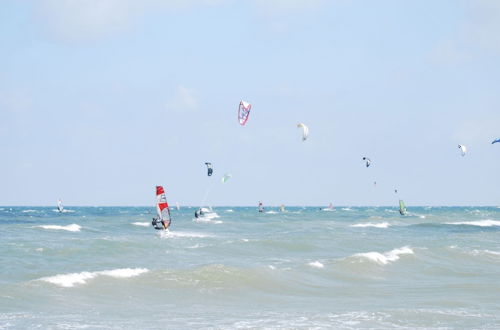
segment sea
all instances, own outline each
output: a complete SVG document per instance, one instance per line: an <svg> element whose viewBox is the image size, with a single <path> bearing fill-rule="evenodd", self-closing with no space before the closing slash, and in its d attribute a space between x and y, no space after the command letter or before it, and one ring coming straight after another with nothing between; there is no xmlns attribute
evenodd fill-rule
<svg viewBox="0 0 500 330"><path fill-rule="evenodd" d="M259 213L256 207L213 207L218 217L198 220L194 217L195 208L183 207L171 210L173 220L169 231L157 231L150 225L156 210L152 207L68 207L60 214L55 207L16 207L2 206L0 212L0 329L500 329L500 207L408 207L408 215L401 216L396 207L336 207L333 211L316 207L287 207L283 213L276 207L266 207L265 212Z"/></svg>

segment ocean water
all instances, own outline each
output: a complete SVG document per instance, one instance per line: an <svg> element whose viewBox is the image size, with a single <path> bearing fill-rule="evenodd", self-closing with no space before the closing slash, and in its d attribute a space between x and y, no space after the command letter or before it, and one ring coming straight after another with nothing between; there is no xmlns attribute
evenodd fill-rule
<svg viewBox="0 0 500 330"><path fill-rule="evenodd" d="M500 207L409 207L409 216L402 217L393 207L339 207L333 211L322 211L318 207L288 208L286 212L279 212L277 208L266 208L267 213L258 213L255 207L215 207L218 217L205 221L193 221L195 208L172 209L173 222L169 232L155 231L150 225L154 207L68 207L68 212L58 213L54 207L5 207L0 207L0 329L287 329L500 329Z"/></svg>

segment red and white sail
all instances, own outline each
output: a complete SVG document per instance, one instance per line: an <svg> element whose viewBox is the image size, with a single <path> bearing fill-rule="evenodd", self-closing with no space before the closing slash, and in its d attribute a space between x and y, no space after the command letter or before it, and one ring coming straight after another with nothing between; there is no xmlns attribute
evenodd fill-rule
<svg viewBox="0 0 500 330"><path fill-rule="evenodd" d="M159 218L160 221L165 221L167 228L170 224L171 219L170 215L169 206L166 197L164 189L162 186L156 186L157 204L157 211Z"/></svg>

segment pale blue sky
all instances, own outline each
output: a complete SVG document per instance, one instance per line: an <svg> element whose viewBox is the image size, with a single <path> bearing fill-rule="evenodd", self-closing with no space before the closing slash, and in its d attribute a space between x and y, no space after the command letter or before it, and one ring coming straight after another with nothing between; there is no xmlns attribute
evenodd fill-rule
<svg viewBox="0 0 500 330"><path fill-rule="evenodd" d="M24 1L7 0L0 2L0 149L2 153L0 205L54 205L59 197L68 205L148 205L154 202L154 185L164 184L170 203L199 205L208 187L211 205L256 205L260 199L267 205L395 205L400 197L410 205L500 205L500 144L489 144L500 135L500 1L466 1L232 0L142 1L120 0L56 0ZM237 121L237 107L241 98L253 104L248 124L242 128ZM301 121L310 127L310 138L304 143L296 126ZM215 170L214 177L206 178L204 161L212 161ZM234 177L223 186L219 178L227 171ZM467 145L469 153L461 158L457 144ZM362 156L370 157L373 164L365 169Z"/></svg>

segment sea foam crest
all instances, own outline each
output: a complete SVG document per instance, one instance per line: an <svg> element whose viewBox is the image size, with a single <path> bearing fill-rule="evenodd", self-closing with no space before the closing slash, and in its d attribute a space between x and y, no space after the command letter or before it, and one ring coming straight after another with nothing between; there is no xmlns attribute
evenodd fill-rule
<svg viewBox="0 0 500 330"><path fill-rule="evenodd" d="M148 222L134 222L131 224L137 226L141 226L145 227L150 226L150 223Z"/></svg>
<svg viewBox="0 0 500 330"><path fill-rule="evenodd" d="M370 227L383 228L387 228L391 225L389 223L385 222L381 223L363 223L351 225L351 227Z"/></svg>
<svg viewBox="0 0 500 330"><path fill-rule="evenodd" d="M56 225L46 225L36 226L36 227L45 229L54 230L64 230L74 232L79 232L81 228L82 227L77 224L72 224L64 226Z"/></svg>
<svg viewBox="0 0 500 330"><path fill-rule="evenodd" d="M467 225L485 227L500 226L500 221L488 219L486 220L469 221L457 222L449 222L445 224L454 225Z"/></svg>
<svg viewBox="0 0 500 330"><path fill-rule="evenodd" d="M193 238L201 238L212 237L209 235L204 233L188 232L182 232L166 230L161 230L160 233L161 238L180 238L178 237L186 238L184 237Z"/></svg>
<svg viewBox="0 0 500 330"><path fill-rule="evenodd" d="M403 247L401 248L395 249L388 252L383 253L375 252L360 253L353 255L353 257L364 258L382 265L384 265L398 260L400 255L409 254L414 254L413 250L408 247Z"/></svg>
<svg viewBox="0 0 500 330"><path fill-rule="evenodd" d="M89 280L101 275L106 276L117 278L127 278L137 276L150 270L143 268L137 268L133 269L129 268L123 268L125 269L104 270L106 271L89 272L85 271L85 272L65 274L61 274L50 277L41 278L38 280L47 282L64 287L72 287L78 284L85 284Z"/></svg>
<svg viewBox="0 0 500 330"><path fill-rule="evenodd" d="M317 261L313 261L315 262L310 262L308 265L312 267L319 268L324 268L324 266L321 262Z"/></svg>

